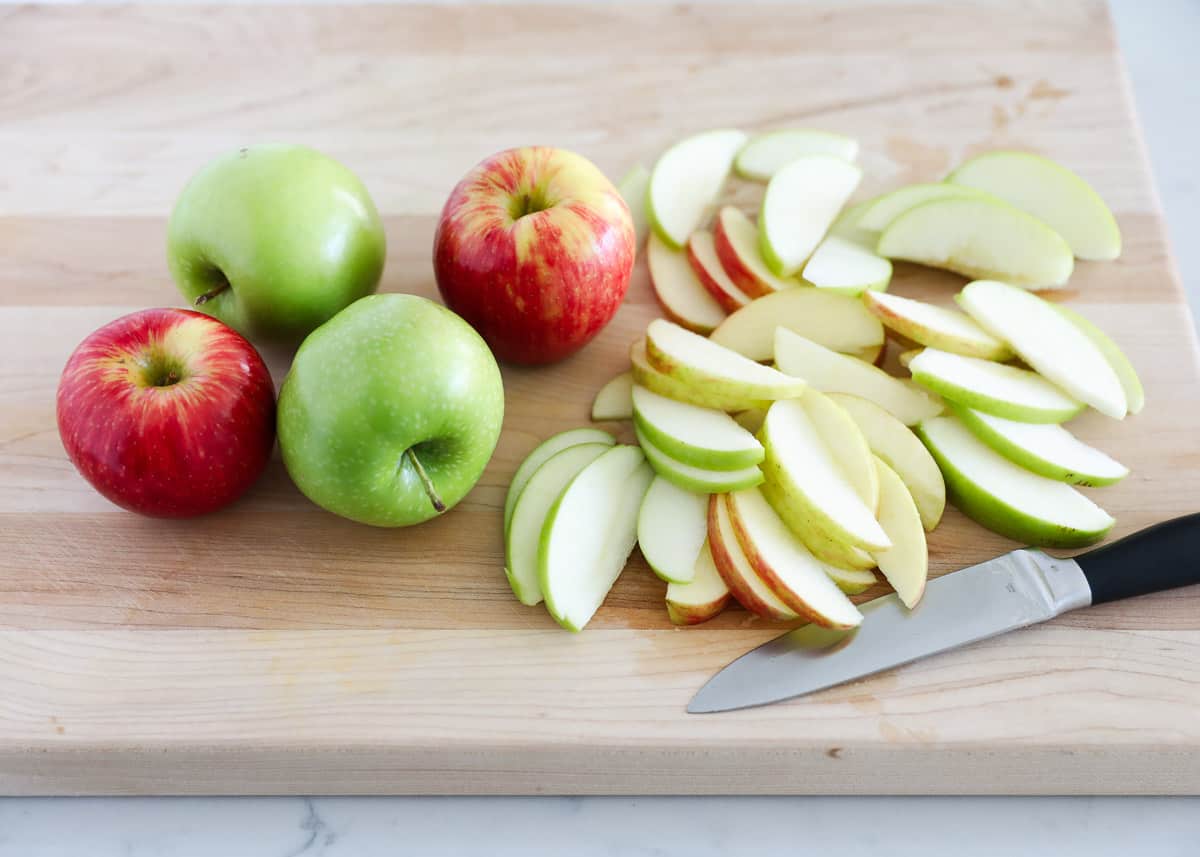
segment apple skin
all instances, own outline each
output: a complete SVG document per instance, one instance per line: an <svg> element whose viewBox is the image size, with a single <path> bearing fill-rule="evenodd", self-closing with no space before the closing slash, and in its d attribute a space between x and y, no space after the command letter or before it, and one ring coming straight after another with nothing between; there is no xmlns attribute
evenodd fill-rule
<svg viewBox="0 0 1200 857"><path fill-rule="evenodd" d="M60 437L72 463L95 489L114 503L133 512L156 517L189 517L214 511L238 499L260 477L273 449L275 433L275 397L271 378L261 356L243 336L212 317L187 309L146 309L114 320L86 337L69 358L57 389L57 420Z"/></svg>
<svg viewBox="0 0 1200 857"><path fill-rule="evenodd" d="M559 361L583 347L607 324L619 307L628 288L636 250L636 231L628 206L607 178L589 161L576 153L549 147L527 147L503 151L480 162L456 185L445 204L434 239L433 260L437 285L446 304L477 330L501 361L538 366Z"/></svg>
<svg viewBox="0 0 1200 857"><path fill-rule="evenodd" d="M191 179L176 203L169 222L167 254L170 271L181 293L199 310L216 317L252 339L295 343L356 299L376 291L384 265L386 242L383 227L373 202L359 179L341 163L304 146L270 144L247 147L217 157ZM224 284L229 287L205 299Z"/></svg>
<svg viewBox="0 0 1200 857"><path fill-rule="evenodd" d="M456 505L478 481L498 441L504 412L504 393L499 367L481 337L457 315L437 303L414 295L380 294L360 299L304 339L280 392L278 426L281 451L287 470L299 489L316 504L342 517L377 526L407 526L424 521ZM420 470L426 474L442 508L426 488Z"/></svg>

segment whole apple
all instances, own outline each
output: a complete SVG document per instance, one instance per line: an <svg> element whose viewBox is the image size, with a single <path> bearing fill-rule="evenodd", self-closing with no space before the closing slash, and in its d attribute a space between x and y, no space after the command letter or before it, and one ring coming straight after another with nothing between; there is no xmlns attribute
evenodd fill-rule
<svg viewBox="0 0 1200 857"><path fill-rule="evenodd" d="M246 147L214 159L188 183L176 204L168 226L168 263L175 282L189 302L252 338L296 342L352 302L376 290L384 265L386 242L381 220L363 184L343 164L304 146L272 144Z"/></svg>
<svg viewBox="0 0 1200 857"><path fill-rule="evenodd" d="M142 514L163 517L188 517L216 510L239 498L261 474L271 454L275 431L274 385L259 354L245 338L218 320L194 311L178 309L149 309L121 317L89 335L68 359L57 392L57 419L60 436L70 459L87 481L113 503Z"/></svg>
<svg viewBox="0 0 1200 857"><path fill-rule="evenodd" d="M478 481L499 439L504 409L503 384L497 363L479 335L457 315L439 304L413 295L383 294L360 299L308 336L301 346L280 392L278 423L280 445L287 470L300 490L312 501L338 515L376 526L405 526L422 522L456 505Z"/></svg>
<svg viewBox="0 0 1200 857"><path fill-rule="evenodd" d="M608 179L587 159L568 151L546 147L526 147L501 152L481 162L458 183L445 204L435 237L433 257L437 284L446 304L476 328L501 360L524 364L545 364L565 358L590 341L612 318L626 293L635 255L635 228L627 205Z"/></svg>

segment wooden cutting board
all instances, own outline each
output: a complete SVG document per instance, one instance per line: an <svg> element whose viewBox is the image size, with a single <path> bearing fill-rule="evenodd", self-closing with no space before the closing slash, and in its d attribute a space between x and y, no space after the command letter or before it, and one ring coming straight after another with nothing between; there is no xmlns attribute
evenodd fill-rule
<svg viewBox="0 0 1200 857"><path fill-rule="evenodd" d="M1120 423L1090 413L1072 426L1134 469L1120 486L1087 492L1118 517L1115 536L1200 506L1200 397L1195 340L1168 249L1109 19L1103 4L1028 2L1004 4L730 7L6 8L0 11L0 791L19 793L741 793L1200 792L1200 587L1104 606L788 704L718 716L686 716L685 702L717 667L783 630L735 608L701 628L673 629L663 610L664 587L636 557L587 631L573 636L511 598L501 570L501 509L508 477L537 441L587 421L592 393L624 364L627 345L658 312L641 266L619 316L585 352L553 369L505 371L508 407L503 437L482 482L453 513L419 528L390 531L356 525L318 510L294 490L277 459L245 500L214 516L180 523L148 520L117 510L91 490L67 463L54 426L54 389L65 358L87 332L129 310L179 303L164 262L164 226L174 198L190 174L214 154L256 140L305 142L333 154L363 176L386 220L390 251L382 288L435 296L429 259L435 218L452 184L481 157L514 144L547 143L582 151L615 177L688 132L723 125L755 130L800 125L838 130L861 139L866 194L938 177L969 154L1004 146L1057 157L1092 180L1118 213L1126 249L1116 264L1080 263L1064 298L1114 334L1144 375L1150 401L1144 413ZM930 541L935 575L1015 547L951 511ZM947 302L961 279L912 267L899 270L893 291ZM760 190L741 184L733 196L750 207ZM289 355L267 352L277 383Z"/></svg>

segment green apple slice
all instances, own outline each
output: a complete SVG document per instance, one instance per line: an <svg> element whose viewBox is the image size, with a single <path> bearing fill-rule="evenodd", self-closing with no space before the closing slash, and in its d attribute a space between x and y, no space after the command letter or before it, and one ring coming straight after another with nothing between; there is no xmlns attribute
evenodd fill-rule
<svg viewBox="0 0 1200 857"><path fill-rule="evenodd" d="M881 235L876 251L879 255L946 269L974 278L999 279L1029 288L1056 288L1064 285L1072 273L1074 261L1070 248L1064 239L1046 224L1021 210L1000 201L969 198L947 198L918 205L897 217Z"/></svg>
<svg viewBox="0 0 1200 857"><path fill-rule="evenodd" d="M730 598L730 591L717 569L707 540L703 545L696 561L693 578L687 583L669 583L666 594L666 607L670 621L676 625L690 625L702 623L716 616L724 609Z"/></svg>
<svg viewBox="0 0 1200 857"><path fill-rule="evenodd" d="M827 236L837 237L856 244L873 253L875 252L879 236L878 232L862 228L861 223L862 217L875 200L865 200L851 205L843 210L838 216L828 230Z"/></svg>
<svg viewBox="0 0 1200 857"><path fill-rule="evenodd" d="M907 608L913 609L922 598L928 575L928 551L922 519L912 496L899 475L880 459L876 458L880 488L880 501L877 516L881 526L892 542L892 546L886 550L872 553L879 568Z"/></svg>
<svg viewBox="0 0 1200 857"><path fill-rule="evenodd" d="M861 180L862 172L858 167L842 159L825 155L810 155L793 160L773 175L766 188L759 218L760 251L769 268L778 276L792 276L803 267Z"/></svg>
<svg viewBox="0 0 1200 857"><path fill-rule="evenodd" d="M872 452L895 472L904 483L911 495L926 530L931 532L941 520L945 506L945 484L941 473L929 452L913 432L892 414L872 402L854 395L831 393L828 397L838 404L853 419L865 438Z"/></svg>
<svg viewBox="0 0 1200 857"><path fill-rule="evenodd" d="M690 330L702 333L709 333L726 318L726 313L697 276L684 253L670 248L656 234L649 237L647 245L647 262L652 286L661 306L671 319Z"/></svg>
<svg viewBox="0 0 1200 857"><path fill-rule="evenodd" d="M633 379L631 372L623 372L606 383L597 394L593 402L591 417L592 421L611 421L632 419L633 415L632 393Z"/></svg>
<svg viewBox="0 0 1200 857"><path fill-rule="evenodd" d="M989 333L967 314L958 311L915 300L894 295L868 293L863 295L863 301L868 310L890 329L914 342L954 353L991 360L1003 361L1012 358L1012 352L1004 342Z"/></svg>
<svg viewBox="0 0 1200 857"><path fill-rule="evenodd" d="M750 466L734 470L716 470L694 466L677 460L660 449L635 424L635 435L647 459L657 474L686 490L701 493L723 493L760 484L763 480L763 474L759 466Z"/></svg>
<svg viewBox="0 0 1200 857"><path fill-rule="evenodd" d="M646 334L646 355L652 367L693 387L706 387L726 395L765 400L792 398L802 395L806 385L803 381L757 363L730 349L663 319L656 319L649 324Z"/></svg>
<svg viewBox="0 0 1200 857"><path fill-rule="evenodd" d="M771 271L762 257L758 227L738 208L726 205L718 212L714 232L714 248L722 266L732 281L746 294L752 298L799 287L803 284L797 279L780 277Z"/></svg>
<svg viewBox="0 0 1200 857"><path fill-rule="evenodd" d="M639 547L648 564L661 579L675 583L688 583L693 579L700 551L707 535L708 494L681 489L669 480L656 476L642 501L637 523Z"/></svg>
<svg viewBox="0 0 1200 857"><path fill-rule="evenodd" d="M563 448L541 464L529 479L514 508L511 526L507 529L505 542L506 558L506 574L513 592L522 604L533 606L543 601L539 577L538 556L542 531L549 511L572 479L589 464L613 446L610 438L608 443L584 443Z"/></svg>
<svg viewBox="0 0 1200 857"><path fill-rule="evenodd" d="M548 513L542 530L539 551L539 580L548 611L559 624L572 631L583 630L601 604L622 570L636 543L638 514L643 497L653 478L653 472L638 447L619 445L607 450L580 471L561 494Z"/></svg>
<svg viewBox="0 0 1200 857"><path fill-rule="evenodd" d="M818 391L848 393L875 402L907 425L913 425L941 412L943 406L939 400L913 384L893 377L877 367L846 355L838 353L784 328L778 328L775 337L776 366L785 373L802 378Z"/></svg>
<svg viewBox="0 0 1200 857"><path fill-rule="evenodd" d="M1013 366L955 354L931 348L925 348L911 360L908 368L918 383L954 402L994 415L1030 423L1059 423L1075 417L1085 406L1036 373Z"/></svg>
<svg viewBox="0 0 1200 857"><path fill-rule="evenodd" d="M725 411L739 411L754 408L766 408L771 401L726 390L692 385L676 377L663 374L650 365L646 352L645 340L638 340L630 348L631 372L635 383L668 398Z"/></svg>
<svg viewBox="0 0 1200 857"><path fill-rule="evenodd" d="M608 432L592 428L581 428L562 432L551 437L544 441L528 454L513 476L507 492L504 513L504 533L508 532L514 509L523 490L536 471L548 460L557 453L569 447L587 443L599 443L611 446L615 444L615 439Z"/></svg>
<svg viewBox="0 0 1200 857"><path fill-rule="evenodd" d="M1028 470L1054 480L1085 486L1101 486L1115 483L1129 474L1128 469L1101 451L1084 443L1059 425L1022 423L997 417L954 404L952 409L966 427L989 446Z"/></svg>
<svg viewBox="0 0 1200 857"><path fill-rule="evenodd" d="M719 196L728 176L735 156L745 143L748 136L740 130L723 129L701 133L677 142L661 155L652 171L646 197L649 219L656 233L671 248L678 250L683 248L692 232L702 225L710 208Z"/></svg>
<svg viewBox="0 0 1200 857"><path fill-rule="evenodd" d="M650 172L644 164L638 163L621 179L617 186L618 191L629 207L635 230L636 240L638 247L646 239L649 225L646 207L647 193L650 181Z"/></svg>
<svg viewBox="0 0 1200 857"><path fill-rule="evenodd" d="M756 136L741 149L735 160L734 167L737 174L746 179L766 182L783 167L801 157L812 155L829 155L852 163L857 158L859 145L856 140L839 134L807 129L786 129Z"/></svg>
<svg viewBox="0 0 1200 857"><path fill-rule="evenodd" d="M799 401L816 432L833 457L839 470L845 476L860 498L870 510L874 511L879 501L879 483L873 455L865 437L849 413L829 397L815 390L809 390Z"/></svg>
<svg viewBox="0 0 1200 857"><path fill-rule="evenodd" d="M732 281L721 265L716 253L713 234L706 230L698 230L689 237L687 248L687 258L702 285L707 289L724 311L731 313L747 305L752 299Z"/></svg>
<svg viewBox="0 0 1200 857"><path fill-rule="evenodd" d="M1074 172L1049 159L1025 152L995 151L976 156L960 166L946 178L946 182L978 189L994 195L1038 218L1060 233L1078 258L1099 261L1114 260L1120 255L1122 242L1119 227L1111 211L1091 185Z"/></svg>
<svg viewBox="0 0 1200 857"><path fill-rule="evenodd" d="M806 510L783 492L778 483L765 481L759 487L763 495L797 537L816 558L830 566L845 570L865 571L876 568L876 562L870 554L840 538L831 537Z"/></svg>
<svg viewBox="0 0 1200 857"><path fill-rule="evenodd" d="M867 204L858 222L858 228L878 234L887 228L897 217L920 204L936 200L950 198L992 198L987 194L964 185L941 183L925 183L906 186L872 199Z"/></svg>
<svg viewBox="0 0 1200 857"><path fill-rule="evenodd" d="M835 351L857 354L884 344L883 325L856 298L811 288L798 288L768 295L758 299L729 316L709 335L712 341L755 361L773 360L776 327L784 327Z"/></svg>
<svg viewBox="0 0 1200 857"><path fill-rule="evenodd" d="M723 411L677 401L657 394L636 384L632 393L635 424L655 447L680 462L714 470L734 470L755 465L762 460L764 452L758 440Z"/></svg>
<svg viewBox="0 0 1200 857"><path fill-rule="evenodd" d="M786 605L802 617L823 627L838 628L853 628L862 622L862 614L830 578L824 567L794 536L757 489L747 489L729 494L726 498L730 519L739 542L754 571Z"/></svg>
<svg viewBox="0 0 1200 857"><path fill-rule="evenodd" d="M951 500L962 512L989 529L1024 544L1047 547L1070 548L1086 546L1102 539L1112 527L1115 519L1070 485L1035 474L1012 462L974 436L956 417L938 417L921 424L916 430L937 461L945 477Z"/></svg>
<svg viewBox="0 0 1200 857"><path fill-rule="evenodd" d="M1093 340L1043 298L1005 283L983 280L969 283L958 296L958 302L979 324L1007 342L1026 364L1076 399L1115 419L1123 419L1127 413L1126 396L1121 382L1105 355Z"/></svg>
<svg viewBox="0 0 1200 857"><path fill-rule="evenodd" d="M1136 371L1127 357L1113 340L1101 329L1081 314L1061 304L1052 304L1055 310L1068 319L1089 337L1105 356L1124 389L1129 413L1135 415L1143 409L1145 401L1144 390Z"/></svg>
<svg viewBox="0 0 1200 857"><path fill-rule="evenodd" d="M750 563L740 545L729 514L728 495L711 495L709 509L709 544L717 570L735 598L746 610L771 620L787 621L799 618L798 614L784 603L760 577Z"/></svg>
<svg viewBox="0 0 1200 857"><path fill-rule="evenodd" d="M814 287L856 297L866 291L886 291L892 277L892 266L891 262L848 240L834 236L827 236L816 249L803 268L803 278Z"/></svg>
<svg viewBox="0 0 1200 857"><path fill-rule="evenodd" d="M841 568L823 562L822 565L825 572L840 590L847 595L858 595L878 583L878 579L874 572L868 569L855 569Z"/></svg>

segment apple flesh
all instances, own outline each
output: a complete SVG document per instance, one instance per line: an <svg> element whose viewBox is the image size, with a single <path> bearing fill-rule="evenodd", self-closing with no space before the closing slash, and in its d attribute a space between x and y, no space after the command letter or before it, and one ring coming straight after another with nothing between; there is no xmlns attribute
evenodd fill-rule
<svg viewBox="0 0 1200 857"><path fill-rule="evenodd" d="M831 225L827 233L827 237L837 237L855 244L875 254L879 236L878 232L862 228L860 220L875 200L864 200L846 207L838 216Z"/></svg>
<svg viewBox="0 0 1200 857"><path fill-rule="evenodd" d="M270 456L275 437L275 395L269 372L255 348L233 329L208 315L181 309L149 309L121 317L88 335L68 358L56 392L57 427L68 458L86 480L109 501L133 512L156 517L188 517L212 512L237 500L259 478Z"/></svg>
<svg viewBox="0 0 1200 857"><path fill-rule="evenodd" d="M763 457L762 446L751 433L739 425L726 412L676 401L659 395L636 385L632 393L635 424L656 447L680 462L714 470L734 470L759 464Z"/></svg>
<svg viewBox="0 0 1200 857"><path fill-rule="evenodd" d="M716 568L736 600L747 610L766 619L782 621L796 620L800 616L779 598L760 577L746 556L740 544L731 519L726 495L715 495L710 496L708 520L709 544Z"/></svg>
<svg viewBox="0 0 1200 857"><path fill-rule="evenodd" d="M615 439L605 431L589 428L582 428L561 432L547 439L530 452L518 468L510 482L506 498L504 514L504 533L508 532L514 509L526 485L541 466L559 452L572 446L588 443L596 444L615 445Z"/></svg>
<svg viewBox="0 0 1200 857"><path fill-rule="evenodd" d="M863 294L863 303L886 326L909 341L950 352L984 359L1001 361L1012 358L1012 352L1004 342L990 334L970 317L962 312L899 296L883 294Z"/></svg>
<svg viewBox="0 0 1200 857"><path fill-rule="evenodd" d="M637 340L630 348L631 372L635 383L668 398L725 411L735 411L768 406L769 401L734 390L718 389L690 384L675 376L664 374L652 366L647 357L645 340Z"/></svg>
<svg viewBox="0 0 1200 857"><path fill-rule="evenodd" d="M778 276L793 276L803 267L861 180L862 171L854 165L835 157L812 155L793 160L773 175L764 194L759 221L760 251L769 268Z"/></svg>
<svg viewBox="0 0 1200 857"><path fill-rule="evenodd" d="M647 258L651 283L660 304L669 318L678 324L694 332L708 334L725 319L726 313L718 301L703 284L683 252L672 249L655 234L648 239Z"/></svg>
<svg viewBox="0 0 1200 857"><path fill-rule="evenodd" d="M717 214L714 232L714 249L723 268L736 286L752 298L768 295L774 292L792 289L803 285L797 278L778 276L768 267L760 251L759 229L739 208L725 205Z"/></svg>
<svg viewBox="0 0 1200 857"><path fill-rule="evenodd" d="M811 155L827 155L851 162L857 158L859 145L856 140L839 134L808 129L785 129L756 136L743 146L736 156L734 167L738 175L749 180L767 182L780 169L798 158Z"/></svg>
<svg viewBox="0 0 1200 857"><path fill-rule="evenodd" d="M696 561L692 579L686 583L669 583L666 594L666 607L670 621L676 625L692 625L701 623L713 618L723 610L730 598L730 591L716 568L709 545L705 542Z"/></svg>
<svg viewBox="0 0 1200 857"><path fill-rule="evenodd" d="M815 287L851 296L856 296L868 291L886 291L892 276L892 266L891 262L846 239L835 236L827 236L816 249L803 268L803 279Z"/></svg>
<svg viewBox="0 0 1200 857"><path fill-rule="evenodd" d="M633 413L632 396L633 378L631 372L624 372L614 377L603 386L594 398L591 415L592 421L611 421L632 419Z"/></svg>
<svg viewBox="0 0 1200 857"><path fill-rule="evenodd" d="M694 466L677 460L659 448L635 425L636 438L648 461L656 473L682 489L699 493L723 493L760 484L763 480L763 474L759 466L749 466L733 470L719 470Z"/></svg>
<svg viewBox="0 0 1200 857"><path fill-rule="evenodd" d="M751 298L735 285L721 265L716 254L713 234L705 230L697 230L689 239L687 247L688 260L700 281L726 313L734 312L749 303Z"/></svg>
<svg viewBox="0 0 1200 857"><path fill-rule="evenodd" d="M878 234L884 230L900 215L919 205L936 200L951 198L988 198L987 194L962 185L943 183L925 183L906 186L871 200L865 205L857 224L859 228L874 233L878 240Z"/></svg>
<svg viewBox="0 0 1200 857"><path fill-rule="evenodd" d="M778 327L786 328L835 351L859 354L883 345L885 340L882 324L855 298L811 288L795 288L762 297L726 318L709 336L712 341L755 361L766 361L774 358L775 332Z"/></svg>
<svg viewBox="0 0 1200 857"><path fill-rule="evenodd" d="M1120 381L1125 393L1129 414L1138 414L1145 405L1144 389L1133 365L1117 344L1102 330L1081 314L1061 304L1053 304L1054 309L1070 321L1089 338L1102 352Z"/></svg>
<svg viewBox="0 0 1200 857"><path fill-rule="evenodd" d="M649 229L649 222L646 207L646 197L650 180L650 170L640 163L629 170L617 185L617 189L629 208L634 227L637 245L640 246L646 239Z"/></svg>
<svg viewBox="0 0 1200 857"><path fill-rule="evenodd" d="M662 579L670 583L685 584L691 582L696 571L697 561L707 536L707 517L708 495L679 488L669 480L657 475L643 498L638 518L638 544L645 559L655 573Z"/></svg>
<svg viewBox="0 0 1200 857"><path fill-rule="evenodd" d="M814 390L809 390L799 402L819 438L832 455L839 469L866 506L874 512L879 501L879 483L873 455L864 435L848 412L831 398Z"/></svg>
<svg viewBox="0 0 1200 857"><path fill-rule="evenodd" d="M880 569L904 605L910 609L915 607L923 595L928 575L928 552L924 529L919 511L905 484L898 475L880 459L876 458L880 488L880 500L877 515L880 525L893 543L890 548L872 553Z"/></svg>
<svg viewBox="0 0 1200 857"><path fill-rule="evenodd" d="M735 156L748 139L742 131L729 129L707 131L690 137L675 144L660 156L652 171L647 197L647 205L651 222L657 234L669 247L678 250L683 248L691 234L700 227L725 184Z"/></svg>

